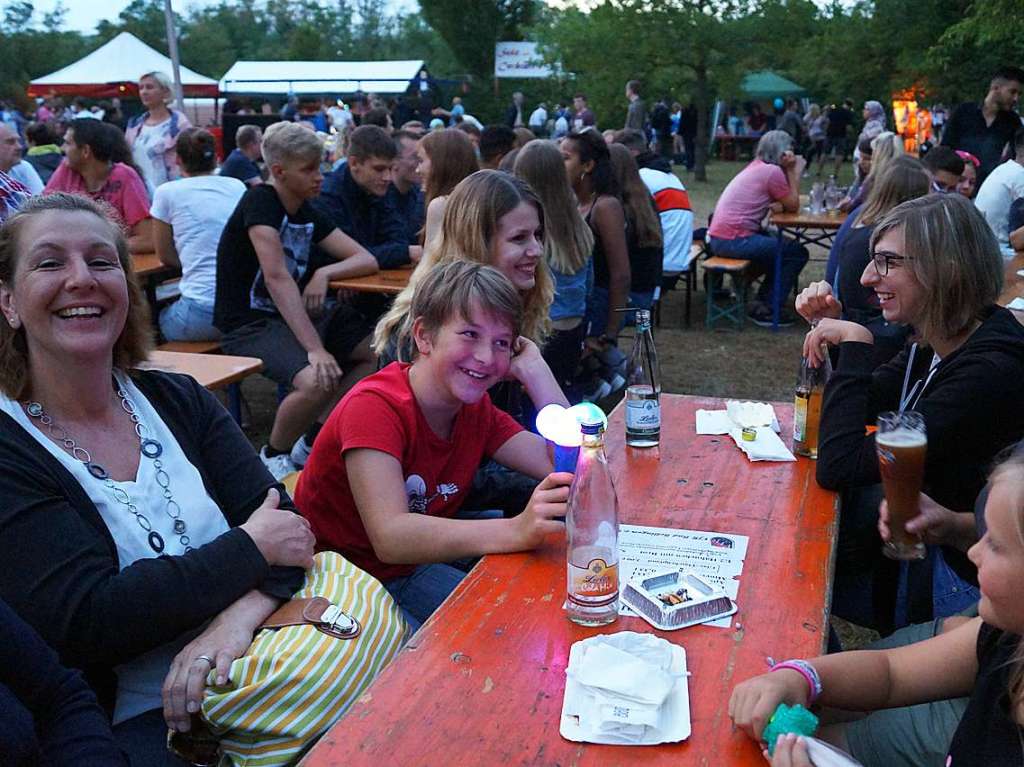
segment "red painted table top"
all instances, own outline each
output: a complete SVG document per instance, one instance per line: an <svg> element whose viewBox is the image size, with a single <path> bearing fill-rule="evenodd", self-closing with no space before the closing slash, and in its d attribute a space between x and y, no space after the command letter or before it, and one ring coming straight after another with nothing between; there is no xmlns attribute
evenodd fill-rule
<svg viewBox="0 0 1024 767"><path fill-rule="evenodd" d="M725 408L722 400L663 394L662 445L648 450L625 448L622 406L611 415L606 448L617 485L621 523L733 533L750 536L737 599L739 610L730 629L697 626L674 632L657 632L638 617L621 618L612 626L589 630L568 622L562 610L566 579L564 538L552 536L541 549L527 553L485 557L346 715L322 739L302 763L305 767L418 765L626 765L764 765L758 746L732 728L726 706L734 684L765 669L765 656L780 658L814 656L824 649L837 519L836 496L816 486L813 461L801 458L795 463L750 463L728 438L695 435L695 410ZM595 634L624 630L651 631L686 648L693 734L683 743L638 747L583 744L563 740L558 731L570 644ZM792 406L774 404L787 445L791 434Z"/></svg>

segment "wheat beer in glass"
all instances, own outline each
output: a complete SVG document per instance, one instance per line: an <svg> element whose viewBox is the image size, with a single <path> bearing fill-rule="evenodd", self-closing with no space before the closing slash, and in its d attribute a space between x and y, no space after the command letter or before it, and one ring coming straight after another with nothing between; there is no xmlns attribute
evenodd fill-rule
<svg viewBox="0 0 1024 767"><path fill-rule="evenodd" d="M924 421L920 413L909 411L904 413L891 412L879 414L876 438L876 447L882 480L889 513L890 540L886 543L883 551L888 557L899 560L916 560L925 558L925 547L919 536L906 532L905 524L919 514L919 499L923 478L927 446L927 439Z"/></svg>

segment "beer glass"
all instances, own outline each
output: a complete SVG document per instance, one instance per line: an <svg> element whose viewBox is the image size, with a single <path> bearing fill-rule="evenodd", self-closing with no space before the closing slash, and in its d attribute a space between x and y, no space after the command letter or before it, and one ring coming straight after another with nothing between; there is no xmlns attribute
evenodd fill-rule
<svg viewBox="0 0 1024 767"><path fill-rule="evenodd" d="M886 556L899 560L922 560L926 553L925 547L919 536L906 532L905 524L919 514L919 499L923 478L927 445L927 439L924 421L920 413L909 411L881 413L878 419L876 438L876 447L885 496L889 513L890 540L886 543L883 551Z"/></svg>

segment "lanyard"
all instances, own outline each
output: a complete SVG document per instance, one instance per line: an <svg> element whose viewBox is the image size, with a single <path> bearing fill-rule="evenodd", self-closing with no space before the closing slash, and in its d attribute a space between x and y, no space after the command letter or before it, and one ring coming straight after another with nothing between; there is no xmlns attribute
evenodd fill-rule
<svg viewBox="0 0 1024 767"><path fill-rule="evenodd" d="M900 399L899 412L916 407L926 388L936 372L941 361L938 355L934 355L928 374L924 380L918 379L911 388L907 389L918 345L913 343L909 356Z"/></svg>

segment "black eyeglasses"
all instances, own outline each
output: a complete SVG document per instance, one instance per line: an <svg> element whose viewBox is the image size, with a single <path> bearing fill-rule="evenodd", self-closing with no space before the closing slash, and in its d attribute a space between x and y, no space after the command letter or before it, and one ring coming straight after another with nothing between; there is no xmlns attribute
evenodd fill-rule
<svg viewBox="0 0 1024 767"><path fill-rule="evenodd" d="M886 276L890 268L893 264L901 265L908 257L888 251L874 251L871 255L872 261L876 270L880 276Z"/></svg>

